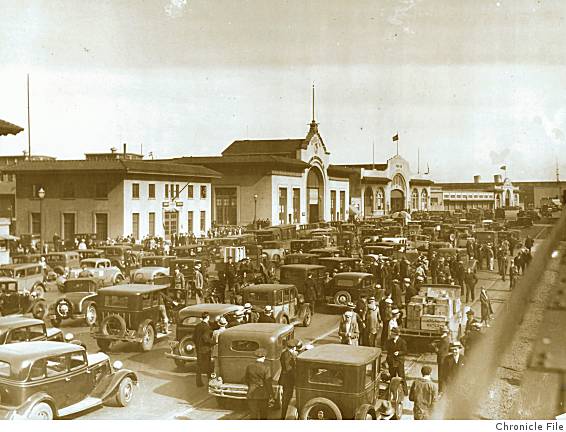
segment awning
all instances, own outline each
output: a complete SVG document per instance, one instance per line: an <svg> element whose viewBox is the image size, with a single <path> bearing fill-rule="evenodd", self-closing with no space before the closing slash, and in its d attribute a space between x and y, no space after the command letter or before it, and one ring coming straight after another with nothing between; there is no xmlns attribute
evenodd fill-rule
<svg viewBox="0 0 566 432"><path fill-rule="evenodd" d="M0 234L0 240L19 240L19 237L14 236L9 234Z"/></svg>
<svg viewBox="0 0 566 432"><path fill-rule="evenodd" d="M24 129L19 126L13 124L6 121L0 119L0 136L5 135L15 135L23 131Z"/></svg>

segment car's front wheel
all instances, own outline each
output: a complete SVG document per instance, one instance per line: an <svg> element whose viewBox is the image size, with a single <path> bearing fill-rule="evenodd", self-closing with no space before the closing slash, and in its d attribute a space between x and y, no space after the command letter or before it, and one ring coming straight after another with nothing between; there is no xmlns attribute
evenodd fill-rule
<svg viewBox="0 0 566 432"><path fill-rule="evenodd" d="M151 350L153 346L155 337L155 332L153 327L149 324L147 324L144 329L141 343L140 343L142 351L146 352Z"/></svg>
<svg viewBox="0 0 566 432"><path fill-rule="evenodd" d="M133 380L129 377L125 377L120 383L116 396L116 402L118 406L124 407L128 406L131 401L133 397L135 386Z"/></svg>
<svg viewBox="0 0 566 432"><path fill-rule="evenodd" d="M305 327L311 326L310 325L312 321L312 316L309 308L305 313L302 324L304 328Z"/></svg>
<svg viewBox="0 0 566 432"><path fill-rule="evenodd" d="M33 287L31 292L37 296L39 298L43 298L45 294L45 288L42 284L38 284Z"/></svg>
<svg viewBox="0 0 566 432"><path fill-rule="evenodd" d="M88 326L93 326L96 322L97 316L97 312L96 307L94 303L91 303L87 305L85 312L85 321Z"/></svg>
<svg viewBox="0 0 566 432"><path fill-rule="evenodd" d="M28 419L35 420L53 420L54 416L53 408L49 404L45 402L41 402L34 405L30 411L28 415Z"/></svg>
<svg viewBox="0 0 566 432"><path fill-rule="evenodd" d="M43 320L44 319L47 312L47 307L45 302L43 301L37 301L33 306L31 311L34 318Z"/></svg>

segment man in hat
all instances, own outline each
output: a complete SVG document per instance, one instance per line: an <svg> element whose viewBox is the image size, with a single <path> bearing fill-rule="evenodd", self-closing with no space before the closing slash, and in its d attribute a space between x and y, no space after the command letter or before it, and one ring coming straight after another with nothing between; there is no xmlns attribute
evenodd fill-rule
<svg viewBox="0 0 566 432"><path fill-rule="evenodd" d="M455 265L455 271L454 278L456 282L460 287L461 291L461 296L464 296L465 292L465 282L466 270L462 259L460 259Z"/></svg>
<svg viewBox="0 0 566 432"><path fill-rule="evenodd" d="M352 308L343 313L343 315L339 324L339 331L338 333L340 338L341 344L351 345L358 346L359 334L359 329L357 320L354 317L355 313Z"/></svg>
<svg viewBox="0 0 566 432"><path fill-rule="evenodd" d="M298 341L295 339L291 339L287 341L287 348L282 353L280 358L281 368L281 374L278 382L282 387L283 391L281 409L281 420L285 420L287 410L294 391L295 381L295 370L297 353Z"/></svg>
<svg viewBox="0 0 566 432"><path fill-rule="evenodd" d="M401 307L403 303L403 292L398 279L394 279L392 283L392 296L393 304L397 307Z"/></svg>
<svg viewBox="0 0 566 432"><path fill-rule="evenodd" d="M364 346L367 344L366 321L367 298L367 294L361 293L354 307L355 317L358 323L360 334L360 345Z"/></svg>
<svg viewBox="0 0 566 432"><path fill-rule="evenodd" d="M267 353L265 349L259 348L254 353L257 361L247 366L245 373L245 382L248 387L247 396L246 396L251 416L251 419L263 420L267 419L267 413L268 403L272 396L273 391L272 382L272 378L270 368L265 364L265 360Z"/></svg>
<svg viewBox="0 0 566 432"><path fill-rule="evenodd" d="M194 277L195 297L196 303L199 304L204 301L204 278L201 271L201 264L197 263L194 267Z"/></svg>
<svg viewBox="0 0 566 432"><path fill-rule="evenodd" d="M444 387L448 386L454 379L459 372L463 368L464 362L464 357L461 353L462 344L458 341L450 343L450 355L446 356L443 362Z"/></svg>
<svg viewBox="0 0 566 432"><path fill-rule="evenodd" d="M259 318L259 314L253 310L252 305L249 303L245 303L244 308L244 323L254 323L258 322Z"/></svg>
<svg viewBox="0 0 566 432"><path fill-rule="evenodd" d="M389 337L389 321L393 318L392 311L393 300L388 296L380 301L380 314L382 321L383 326L381 336L381 347L384 347Z"/></svg>
<svg viewBox="0 0 566 432"><path fill-rule="evenodd" d="M447 327L443 327L441 338L437 341L433 342L433 347L436 353L437 361L438 376L439 390L441 394L444 390L445 384L445 376L443 368L443 363L445 358L449 355L450 351L450 339L449 330Z"/></svg>
<svg viewBox="0 0 566 432"><path fill-rule="evenodd" d="M312 273L309 273L306 280L304 289L305 299L306 302L309 303L309 307L312 315L314 316L315 310L315 304L317 300L317 295L316 288Z"/></svg>
<svg viewBox="0 0 566 432"><path fill-rule="evenodd" d="M369 297L367 307L365 314L366 334L366 345L372 347L376 347L377 337L380 329L381 323L381 318L379 309L378 309L375 297Z"/></svg>
<svg viewBox="0 0 566 432"><path fill-rule="evenodd" d="M193 341L194 341L197 358L196 383L197 387L203 387L202 374L206 374L209 380L212 369L211 359L212 349L214 342L212 336L212 331L209 324L209 312L203 312L201 316L201 321L195 328L193 335Z"/></svg>
<svg viewBox="0 0 566 432"><path fill-rule="evenodd" d="M390 401L386 400L382 400L377 408L378 421L379 420L390 420L395 414L395 412L392 405Z"/></svg>
<svg viewBox="0 0 566 432"><path fill-rule="evenodd" d="M471 326L474 321L475 317L475 313L473 309L472 310L470 306L465 308L466 320L466 324L464 334L468 333L471 330Z"/></svg>
<svg viewBox="0 0 566 432"><path fill-rule="evenodd" d="M403 388L406 395L407 393L407 386L405 376L404 361L407 350L407 344L400 336L400 329L394 326L390 331L391 336L385 346L387 353L386 361L387 361L389 371L391 378L398 376L403 379Z"/></svg>
<svg viewBox="0 0 566 432"><path fill-rule="evenodd" d="M418 294L418 290L415 285L410 283L410 279L409 282L405 284L405 305L407 306L411 301L412 297Z"/></svg>
<svg viewBox="0 0 566 432"><path fill-rule="evenodd" d="M266 305L263 312L260 316L258 322L261 323L277 323L273 314L273 310L272 306L268 305Z"/></svg>
<svg viewBox="0 0 566 432"><path fill-rule="evenodd" d="M400 325L400 317L401 313L399 309L395 308L391 310L392 317L389 321L389 330L390 334L393 328L397 328L398 329Z"/></svg>
<svg viewBox="0 0 566 432"><path fill-rule="evenodd" d="M473 319L469 329L466 333L463 339L463 343L466 355L469 355L474 346L479 342L483 335L481 331L483 326L481 322L477 319Z"/></svg>
<svg viewBox="0 0 566 432"><path fill-rule="evenodd" d="M218 343L220 335L225 331L228 325L228 322L224 316L220 316L217 320L218 328L212 332L212 339L214 344L212 350L212 356L213 368L216 372L218 368Z"/></svg>
<svg viewBox="0 0 566 432"><path fill-rule="evenodd" d="M413 382L409 394L409 400L414 402L413 411L414 420L425 420L429 419L432 412L433 405L438 397L438 393L436 385L432 380L432 368L425 364L421 369L422 378L416 378Z"/></svg>

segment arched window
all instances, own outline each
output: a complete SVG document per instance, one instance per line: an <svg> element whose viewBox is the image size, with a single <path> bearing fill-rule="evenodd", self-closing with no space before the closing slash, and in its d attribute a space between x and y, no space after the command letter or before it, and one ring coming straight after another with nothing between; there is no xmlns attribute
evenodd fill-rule
<svg viewBox="0 0 566 432"><path fill-rule="evenodd" d="M428 210L428 193L426 189L423 189L421 193L421 210L426 211Z"/></svg>
<svg viewBox="0 0 566 432"><path fill-rule="evenodd" d="M376 193L376 209L379 210L384 210L384 192L382 188L379 188Z"/></svg>
<svg viewBox="0 0 566 432"><path fill-rule="evenodd" d="M371 216L373 213L373 195L372 190L369 186L365 188L364 199L364 216Z"/></svg>
<svg viewBox="0 0 566 432"><path fill-rule="evenodd" d="M392 182L392 187L400 189L404 192L406 189L406 185L404 177L400 174L398 173L393 177Z"/></svg>
<svg viewBox="0 0 566 432"><path fill-rule="evenodd" d="M413 189L411 197L412 199L412 210L417 210L419 207L419 194L417 189Z"/></svg>

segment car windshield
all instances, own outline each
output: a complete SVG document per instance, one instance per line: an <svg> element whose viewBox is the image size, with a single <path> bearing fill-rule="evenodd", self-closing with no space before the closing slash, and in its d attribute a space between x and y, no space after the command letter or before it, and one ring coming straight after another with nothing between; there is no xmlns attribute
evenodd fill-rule
<svg viewBox="0 0 566 432"><path fill-rule="evenodd" d="M184 319L182 324L185 326L192 326L196 325L200 323L201 319L202 318L194 316L190 316Z"/></svg>
<svg viewBox="0 0 566 432"><path fill-rule="evenodd" d="M337 287L352 287L355 285L355 281L352 279L336 279L335 282Z"/></svg>
<svg viewBox="0 0 566 432"><path fill-rule="evenodd" d="M4 268L0 268L0 276L5 277L14 277L14 271L11 269Z"/></svg>
<svg viewBox="0 0 566 432"><path fill-rule="evenodd" d="M82 261L81 262L81 266L84 266L88 268L96 268L97 261L90 261L84 260Z"/></svg>
<svg viewBox="0 0 566 432"><path fill-rule="evenodd" d="M14 292L18 291L17 283L13 282L7 282L0 284L0 291L5 293Z"/></svg>
<svg viewBox="0 0 566 432"><path fill-rule="evenodd" d="M64 263L65 261L65 256L63 255L59 255L53 254L49 255L49 254L45 256L46 262L50 263L51 264L60 263Z"/></svg>
<svg viewBox="0 0 566 432"><path fill-rule="evenodd" d="M260 347L259 343L255 341L243 340L232 341L231 348L232 350L242 352L253 352L260 348Z"/></svg>
<svg viewBox="0 0 566 432"><path fill-rule="evenodd" d="M127 308L128 306L128 296L108 295L104 297L104 304L106 307L123 308Z"/></svg>
<svg viewBox="0 0 566 432"><path fill-rule="evenodd" d="M306 277L304 272L300 271L294 271L291 269L281 269L280 276L280 282L283 283L296 284L296 282L303 283Z"/></svg>
<svg viewBox="0 0 566 432"><path fill-rule="evenodd" d="M365 378L365 384L366 386L374 382L376 378L375 374L375 370L374 366L375 366L374 362L373 362L366 365Z"/></svg>
<svg viewBox="0 0 566 432"><path fill-rule="evenodd" d="M8 362L0 361L0 377L10 377L11 375L11 370L10 365Z"/></svg>
<svg viewBox="0 0 566 432"><path fill-rule="evenodd" d="M64 288L66 293L77 292L90 292L90 289L92 285L92 281L82 280L66 280Z"/></svg>
<svg viewBox="0 0 566 432"><path fill-rule="evenodd" d="M123 255L123 249L119 248L107 248L105 252L106 255L117 256Z"/></svg>
<svg viewBox="0 0 566 432"><path fill-rule="evenodd" d="M260 305L266 305L271 303L270 301L270 297L268 292L247 292L246 295L245 302L248 302L255 306Z"/></svg>

